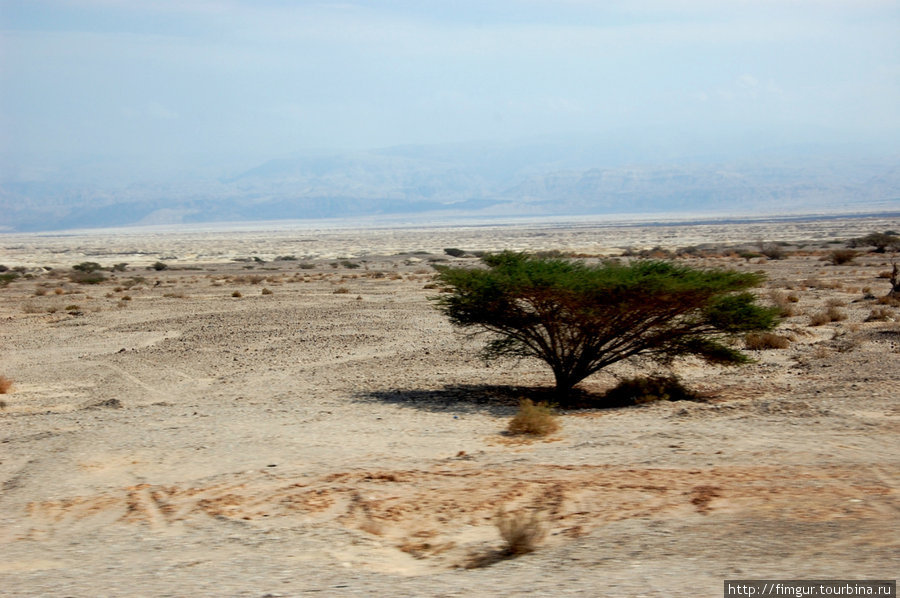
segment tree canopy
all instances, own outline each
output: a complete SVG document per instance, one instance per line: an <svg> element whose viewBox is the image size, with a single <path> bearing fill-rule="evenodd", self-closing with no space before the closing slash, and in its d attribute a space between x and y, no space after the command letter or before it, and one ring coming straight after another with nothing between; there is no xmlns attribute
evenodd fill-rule
<svg viewBox="0 0 900 598"><path fill-rule="evenodd" d="M434 298L436 306L457 326L491 334L483 354L489 359L503 356L536 357L546 362L553 371L560 401L564 401L576 384L597 371L622 360L643 356L664 364L679 356L694 355L716 364L741 363L748 360L745 355L725 343L730 336L751 331L772 329L777 323L776 309L759 306L749 289L763 282L762 275L728 270L702 270L663 261L639 261L628 264L609 262L593 265L573 260L537 257L513 252L483 255L482 260L487 268L437 266L437 281L445 292Z"/></svg>

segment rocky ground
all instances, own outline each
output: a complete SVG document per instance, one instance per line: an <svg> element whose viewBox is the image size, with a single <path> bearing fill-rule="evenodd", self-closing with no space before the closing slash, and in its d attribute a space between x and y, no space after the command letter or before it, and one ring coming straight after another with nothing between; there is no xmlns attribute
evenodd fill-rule
<svg viewBox="0 0 900 598"><path fill-rule="evenodd" d="M542 227L359 231L113 234L0 237L0 263L23 274L0 288L0 375L12 381L0 408L0 596L260 596L336 595L445 596L465 595L721 596L724 579L896 578L900 339L900 307L880 300L888 290L889 255L864 252L842 266L828 260L844 238L900 226L894 219L652 227ZM692 244L678 259L697 266L761 270L769 276L761 297L784 308L783 348L748 349L756 363L732 370L681 361L674 370L703 401L654 403L636 407L562 411L558 433L528 442L504 433L519 397L553 380L543 363L526 361L485 365L476 355L479 342L455 332L429 302L433 263L476 263L475 257L448 257L442 248L565 250L588 256L642 252L660 257ZM534 553L506 559L496 522L504 515L544 529ZM621 377L644 372L641 365L621 365L587 380L584 389L599 396ZM86 260L119 267L97 285L74 282L71 267ZM783 260L751 254L781 247Z"/></svg>

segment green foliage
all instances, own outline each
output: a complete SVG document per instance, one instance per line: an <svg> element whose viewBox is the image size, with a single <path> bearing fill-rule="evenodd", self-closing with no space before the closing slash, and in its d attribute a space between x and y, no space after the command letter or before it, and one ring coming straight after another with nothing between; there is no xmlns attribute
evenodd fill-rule
<svg viewBox="0 0 900 598"><path fill-rule="evenodd" d="M883 233L874 232L862 237L851 239L848 244L852 247L875 247L875 252L879 253L883 253L887 250L896 251L900 250L900 238L891 231L887 231Z"/></svg>
<svg viewBox="0 0 900 598"><path fill-rule="evenodd" d="M5 286L20 276L19 272L11 271L7 271L0 274L0 286Z"/></svg>
<svg viewBox="0 0 900 598"><path fill-rule="evenodd" d="M682 385L681 381L676 376L651 376L624 379L619 384L604 395L604 403L613 406L622 406L640 404L657 401L694 401L698 399L696 395Z"/></svg>
<svg viewBox="0 0 900 598"><path fill-rule="evenodd" d="M772 329L777 322L777 309L761 307L747 290L763 281L762 275L725 270L702 270L660 261L640 261L629 264L609 262L597 265L559 258L542 258L511 252L484 255L485 269L436 266L438 283L447 292L435 298L436 305L454 325L489 333L491 337L483 352L488 359L504 356L535 357L544 360L553 370L560 399L564 401L575 384L601 369L622 360L645 356L665 364L677 356L695 355L714 363L742 363L747 357L724 343L730 338L749 331Z"/></svg>
<svg viewBox="0 0 900 598"><path fill-rule="evenodd" d="M71 281L78 284L87 284L92 285L99 284L107 280L106 276L100 272L90 271L80 271L74 270L68 275Z"/></svg>
<svg viewBox="0 0 900 598"><path fill-rule="evenodd" d="M98 271L103 270L103 268L99 263L95 262L83 262L73 266L73 270L81 272L90 273Z"/></svg>

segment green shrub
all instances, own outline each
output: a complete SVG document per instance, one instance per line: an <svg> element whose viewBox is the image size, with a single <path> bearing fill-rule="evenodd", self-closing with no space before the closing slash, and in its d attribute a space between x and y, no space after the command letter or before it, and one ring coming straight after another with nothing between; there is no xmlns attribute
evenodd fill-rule
<svg viewBox="0 0 900 598"><path fill-rule="evenodd" d="M74 271L69 274L69 279L73 282L78 284L97 285L107 280L106 276L100 272L96 271Z"/></svg>
<svg viewBox="0 0 900 598"><path fill-rule="evenodd" d="M637 377L624 379L614 388L606 392L602 399L603 403L610 406L621 406L634 405L658 401L696 401L699 397L684 386L675 375L661 376Z"/></svg>
<svg viewBox="0 0 900 598"><path fill-rule="evenodd" d="M848 244L852 247L875 247L875 253L884 253L889 249L893 251L900 250L900 236L898 236L892 231L885 231L884 233L874 232L862 237L851 239Z"/></svg>
<svg viewBox="0 0 900 598"><path fill-rule="evenodd" d="M103 268L99 263L95 262L83 262L73 266L73 270L81 272L90 273L98 271L103 270Z"/></svg>
<svg viewBox="0 0 900 598"><path fill-rule="evenodd" d="M16 279L19 278L20 274L14 271L10 272L8 271L6 272L0 273L0 286L5 286Z"/></svg>

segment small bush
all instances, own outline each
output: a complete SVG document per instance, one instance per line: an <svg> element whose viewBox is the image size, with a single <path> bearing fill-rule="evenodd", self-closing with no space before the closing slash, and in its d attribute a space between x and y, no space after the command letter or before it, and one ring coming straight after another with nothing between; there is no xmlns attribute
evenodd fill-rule
<svg viewBox="0 0 900 598"><path fill-rule="evenodd" d="M267 288L263 288L261 292L262 295L269 295L274 294L272 293L274 292Z"/></svg>
<svg viewBox="0 0 900 598"><path fill-rule="evenodd" d="M896 307L900 307L900 297L893 295L889 294L878 298L876 303L880 305L886 305Z"/></svg>
<svg viewBox="0 0 900 598"><path fill-rule="evenodd" d="M361 267L359 263L356 263L349 260L343 260L339 263L345 268L352 269L356 269Z"/></svg>
<svg viewBox="0 0 900 598"><path fill-rule="evenodd" d="M834 249L829 254L828 259L832 264L837 265L849 264L858 256L857 252L851 249Z"/></svg>
<svg viewBox="0 0 900 598"><path fill-rule="evenodd" d="M162 271L168 269L168 265L163 262L159 261L156 261L150 268L157 271Z"/></svg>
<svg viewBox="0 0 900 598"><path fill-rule="evenodd" d="M685 387L677 377L673 376L659 376L639 377L624 379L616 387L606 392L602 399L605 404L615 406L634 405L657 401L664 401L697 400L698 396Z"/></svg>
<svg viewBox="0 0 900 598"><path fill-rule="evenodd" d="M299 263L299 268L302 269L307 270L316 268L315 267L315 265L311 263L305 262L300 264Z"/></svg>
<svg viewBox="0 0 900 598"><path fill-rule="evenodd" d="M81 272L90 273L98 271L103 270L102 266L96 262L83 262L73 266L73 270Z"/></svg>
<svg viewBox="0 0 900 598"><path fill-rule="evenodd" d="M0 286L5 286L20 276L19 272L5 272L0 275Z"/></svg>
<svg viewBox="0 0 900 598"><path fill-rule="evenodd" d="M242 297L242 293L239 291L235 290L231 295L233 297L238 298Z"/></svg>
<svg viewBox="0 0 900 598"><path fill-rule="evenodd" d="M535 405L530 399L524 399L520 401L518 412L508 424L508 433L516 435L546 436L558 430L559 425L551 407L542 402Z"/></svg>
<svg viewBox="0 0 900 598"><path fill-rule="evenodd" d="M774 243L760 244L760 252L767 258L771 260L780 260L786 258L786 251L779 245Z"/></svg>
<svg viewBox="0 0 900 598"><path fill-rule="evenodd" d="M517 556L533 552L544 538L547 532L538 512L533 512L527 516L522 512L510 514L499 511L495 523L497 528L505 544L504 553L508 556Z"/></svg>
<svg viewBox="0 0 900 598"><path fill-rule="evenodd" d="M865 320L866 322L875 321L892 321L895 319L893 310L888 307L874 307Z"/></svg>
<svg viewBox="0 0 900 598"><path fill-rule="evenodd" d="M94 285L99 284L107 280L106 276L99 272L95 271L88 272L84 271L73 271L69 276L70 280L75 283L80 284Z"/></svg>
<svg viewBox="0 0 900 598"><path fill-rule="evenodd" d="M783 349L789 347L790 343L789 339L783 336L767 332L761 333L750 333L746 335L745 342L748 349L755 350L778 349Z"/></svg>
<svg viewBox="0 0 900 598"><path fill-rule="evenodd" d="M782 292L774 291L770 293L770 298L775 307L778 309L778 315L783 318L790 317L796 315L796 309L794 305L800 299L796 294L786 295Z"/></svg>
<svg viewBox="0 0 900 598"><path fill-rule="evenodd" d="M0 375L0 394L7 394L11 392L13 384L12 380L4 376Z"/></svg>
<svg viewBox="0 0 900 598"><path fill-rule="evenodd" d="M112 268L113 271L118 272L125 272L128 264L126 263L116 263Z"/></svg>
<svg viewBox="0 0 900 598"><path fill-rule="evenodd" d="M444 253L452 257L463 257L466 253L465 251L457 248L445 248Z"/></svg>
<svg viewBox="0 0 900 598"><path fill-rule="evenodd" d="M351 291L346 287L337 287L333 292L333 294L347 294Z"/></svg>
<svg viewBox="0 0 900 598"><path fill-rule="evenodd" d="M835 306L830 306L827 310L814 314L810 316L810 326L818 326L833 322L842 321L846 319L846 314L840 310Z"/></svg>
<svg viewBox="0 0 900 598"><path fill-rule="evenodd" d="M900 249L900 239L894 231L886 231L882 233L874 232L863 237L851 239L849 244L853 247L875 247L875 253L884 253L888 249L895 250Z"/></svg>
<svg viewBox="0 0 900 598"><path fill-rule="evenodd" d="M283 256L277 256L275 257L275 261L295 261L297 260L296 256L292 255L287 255Z"/></svg>

